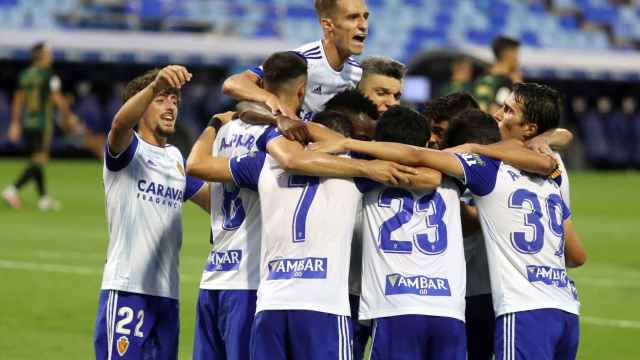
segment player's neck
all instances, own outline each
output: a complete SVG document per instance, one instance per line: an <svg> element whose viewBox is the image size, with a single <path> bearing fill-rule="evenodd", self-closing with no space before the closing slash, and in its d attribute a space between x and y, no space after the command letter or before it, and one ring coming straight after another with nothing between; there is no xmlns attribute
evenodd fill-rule
<svg viewBox="0 0 640 360"><path fill-rule="evenodd" d="M333 70L338 71L342 70L343 66L350 54L341 54L339 50L335 45L330 39L325 38L322 40L322 44L326 58L329 64Z"/></svg>
<svg viewBox="0 0 640 360"><path fill-rule="evenodd" d="M493 75L501 75L508 76L510 72L507 65L503 63L499 62L497 62L491 67L490 72Z"/></svg>
<svg viewBox="0 0 640 360"><path fill-rule="evenodd" d="M152 145L163 147L167 144L167 138L159 135L152 131L143 127L139 127L138 132L138 134L142 140Z"/></svg>

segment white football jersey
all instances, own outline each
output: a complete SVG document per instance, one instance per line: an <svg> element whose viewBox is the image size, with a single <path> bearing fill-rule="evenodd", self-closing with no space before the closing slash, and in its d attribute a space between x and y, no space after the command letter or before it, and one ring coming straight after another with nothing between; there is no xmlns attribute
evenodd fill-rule
<svg viewBox="0 0 640 360"><path fill-rule="evenodd" d="M546 308L555 308L575 314L579 314L579 303L575 284L568 276L565 268L563 222L570 217L570 212L562 198L559 186L556 181L526 173L494 159L474 154L457 154L465 172L465 183L474 195L475 204L478 208L487 250L493 299L496 316L515 312Z"/></svg>
<svg viewBox="0 0 640 360"><path fill-rule="evenodd" d="M362 291L359 316L361 320L412 314L447 317L465 321L465 264L461 228L459 188L451 179L444 179L441 186L430 192L417 192L397 188L381 187L365 195L364 208Z"/></svg>
<svg viewBox="0 0 640 360"><path fill-rule="evenodd" d="M486 295L491 293L491 287L488 263L484 238L481 229L476 232L463 238L466 266L467 281L466 292L466 296ZM470 205L476 205L473 201L471 192L467 189L461 197L461 201Z"/></svg>
<svg viewBox="0 0 640 360"><path fill-rule="evenodd" d="M301 46L294 50L302 55L307 61L308 72L305 96L303 105L299 115L302 120L309 121L312 119L314 114L323 110L326 102L338 93L350 88L355 88L362 77L362 67L354 58L349 57L340 71L333 70L326 57L322 41L318 40ZM262 67L257 67L250 70L262 78L263 74Z"/></svg>
<svg viewBox="0 0 640 360"><path fill-rule="evenodd" d="M107 144L103 174L105 198L109 235L109 244L101 288L105 290L118 290L142 294L166 297L177 299L179 295L179 252L182 240L182 229L181 210L183 202L197 192L203 184L201 181L185 176L184 160L180 152L176 147L169 145L161 147L147 143L134 133L133 140L126 150L116 156L110 155Z"/></svg>
<svg viewBox="0 0 640 360"><path fill-rule="evenodd" d="M241 188L233 183L219 183L215 182L211 185L211 216L212 248L204 268L200 285L200 289L257 289L259 282L260 243L261 229L260 206L258 193L249 189ZM221 156L230 158L255 151L266 126L253 126L236 119L221 127L214 142L212 151L214 156Z"/></svg>
<svg viewBox="0 0 640 360"><path fill-rule="evenodd" d="M231 159L231 169L236 183L244 187L257 188L260 195L262 218L261 280L257 297L257 312L265 310L308 310L346 316L350 315L348 295L348 277L351 239L353 234L356 211L362 196L354 181L350 179L324 178L295 175L283 171L275 160L263 152L258 152Z"/></svg>

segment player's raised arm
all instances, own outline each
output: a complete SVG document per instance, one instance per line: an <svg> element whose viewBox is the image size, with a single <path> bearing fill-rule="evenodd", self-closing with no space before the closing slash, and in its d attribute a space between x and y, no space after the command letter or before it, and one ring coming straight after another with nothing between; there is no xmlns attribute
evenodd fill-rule
<svg viewBox="0 0 640 360"><path fill-rule="evenodd" d="M476 144L466 144L459 148L465 151L456 151L457 148L447 149L448 152L466 152L475 153L500 160L519 169L532 173L546 176L552 173L557 167L557 163L553 156L536 152L525 147L522 141L515 139L512 139L488 145Z"/></svg>
<svg viewBox="0 0 640 360"><path fill-rule="evenodd" d="M133 128L142 117L151 102L170 88L180 88L185 84L191 80L192 76L185 67L177 65L169 65L158 72L157 76L153 82L127 100L114 117L111 129L108 135L108 145L111 152L117 154L125 150L131 141L133 134Z"/></svg>
<svg viewBox="0 0 640 360"><path fill-rule="evenodd" d="M224 121L230 119L229 112L224 114L214 115L206 128L194 144L190 153L187 159L187 164L186 168L187 174L206 181L225 182L234 181L229 167L229 159L225 157L218 157L211 154L213 145L217 132L222 125Z"/></svg>
<svg viewBox="0 0 640 360"><path fill-rule="evenodd" d="M223 93L239 101L245 100L258 102L267 105L273 114L281 113L295 118L295 114L289 114L285 106L283 106L277 96L261 87L262 78L252 71L248 70L241 73L232 75L223 82Z"/></svg>
<svg viewBox="0 0 640 360"><path fill-rule="evenodd" d="M578 267L583 265L586 261L586 252L575 230L573 223L571 219L566 219L563 224L564 236L564 242L565 262L567 267L572 268Z"/></svg>

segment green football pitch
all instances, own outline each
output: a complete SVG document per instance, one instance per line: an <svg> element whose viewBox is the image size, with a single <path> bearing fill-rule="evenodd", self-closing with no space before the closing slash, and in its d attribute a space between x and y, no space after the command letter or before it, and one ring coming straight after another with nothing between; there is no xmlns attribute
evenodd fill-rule
<svg viewBox="0 0 640 360"><path fill-rule="evenodd" d="M107 245L107 227L105 218L101 163L86 161L54 161L48 166L46 175L50 194L62 202L64 210L54 213L42 213L37 210L34 185L29 185L22 192L24 209L15 211L0 203L0 275L2 290L0 297L0 359L88 359L93 357L92 338L101 276ZM580 359L640 359L640 303L640 238L636 232L640 222L640 173L613 173L575 172L571 175L573 217L588 253L588 260L584 267L570 272L577 284L582 302ZM181 322L180 359L190 359L193 340L195 303L201 271L208 252L208 216L194 205L184 206L184 237L181 261ZM13 181L25 163L15 160L2 160L0 164L0 187Z"/></svg>

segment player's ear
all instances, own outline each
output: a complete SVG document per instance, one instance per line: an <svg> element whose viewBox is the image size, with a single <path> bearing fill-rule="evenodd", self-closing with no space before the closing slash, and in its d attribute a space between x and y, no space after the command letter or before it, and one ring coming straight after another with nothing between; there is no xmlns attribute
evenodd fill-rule
<svg viewBox="0 0 640 360"><path fill-rule="evenodd" d="M538 135L538 128L537 124L533 123L526 123L525 126L525 139L530 139Z"/></svg>
<svg viewBox="0 0 640 360"><path fill-rule="evenodd" d="M331 19L327 17L322 17L320 20L320 24L324 34L329 34L333 32L334 27L333 23Z"/></svg>

